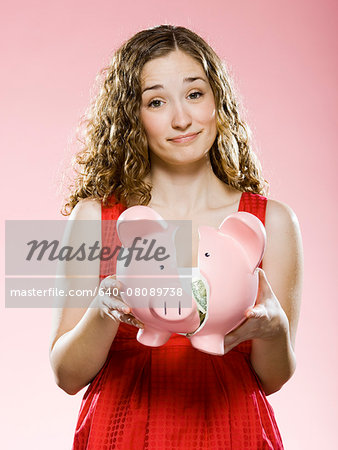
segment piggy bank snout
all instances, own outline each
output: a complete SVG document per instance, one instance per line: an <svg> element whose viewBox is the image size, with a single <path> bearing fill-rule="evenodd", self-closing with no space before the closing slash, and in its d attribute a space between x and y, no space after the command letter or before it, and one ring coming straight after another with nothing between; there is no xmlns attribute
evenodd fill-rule
<svg viewBox="0 0 338 450"><path fill-rule="evenodd" d="M193 306L191 301L189 305L188 299L163 299L162 304L158 304L150 308L151 313L155 316L167 321L181 321L191 316L194 311Z"/></svg>

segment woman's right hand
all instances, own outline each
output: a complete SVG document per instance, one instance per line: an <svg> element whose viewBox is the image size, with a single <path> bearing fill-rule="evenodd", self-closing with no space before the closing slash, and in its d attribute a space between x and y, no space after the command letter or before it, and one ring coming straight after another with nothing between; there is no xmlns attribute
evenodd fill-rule
<svg viewBox="0 0 338 450"><path fill-rule="evenodd" d="M107 316L115 320L129 324L135 326L139 328L144 328L144 324L140 321L132 314L130 313L131 309L122 299L119 292L122 287L122 284L116 280L116 275L110 275L103 279L100 285L99 289L100 295L96 296L95 302L101 310L102 317ZM118 295L113 295L115 293Z"/></svg>

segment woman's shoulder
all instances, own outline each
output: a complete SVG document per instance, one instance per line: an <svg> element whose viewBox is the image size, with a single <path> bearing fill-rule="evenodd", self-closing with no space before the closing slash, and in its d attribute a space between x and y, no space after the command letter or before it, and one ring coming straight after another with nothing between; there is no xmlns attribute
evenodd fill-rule
<svg viewBox="0 0 338 450"><path fill-rule="evenodd" d="M290 206L283 202L273 199L267 199L266 210L266 224L274 225L278 225L285 224L283 225L291 224L298 221L296 214Z"/></svg>
<svg viewBox="0 0 338 450"><path fill-rule="evenodd" d="M266 231L271 240L280 245L287 245L294 240L299 240L300 236L300 228L298 219L296 214L290 206L283 202L272 199L268 199L266 204L265 225Z"/></svg>
<svg viewBox="0 0 338 450"><path fill-rule="evenodd" d="M87 199L82 199L76 204L71 213L69 217L70 220L100 220L101 216L101 201L97 199L91 198L85 198Z"/></svg>

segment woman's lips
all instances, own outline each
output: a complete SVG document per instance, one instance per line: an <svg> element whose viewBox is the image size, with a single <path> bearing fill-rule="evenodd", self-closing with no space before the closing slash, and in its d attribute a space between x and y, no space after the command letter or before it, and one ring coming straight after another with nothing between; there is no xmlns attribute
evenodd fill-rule
<svg viewBox="0 0 338 450"><path fill-rule="evenodd" d="M196 138L200 132L192 134L185 135L187 136L178 137L173 139L169 139L169 141L176 143L184 143L193 141Z"/></svg>

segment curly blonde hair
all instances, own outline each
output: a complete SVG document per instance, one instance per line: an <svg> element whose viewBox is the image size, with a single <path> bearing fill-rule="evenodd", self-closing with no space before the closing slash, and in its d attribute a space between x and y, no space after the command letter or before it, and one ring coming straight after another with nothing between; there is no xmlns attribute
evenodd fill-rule
<svg viewBox="0 0 338 450"><path fill-rule="evenodd" d="M75 156L74 165L77 175L74 183L71 187L71 193L61 212L67 216L80 200L86 198L99 199L105 206L112 199L127 206L132 198L135 204L148 205L151 199L151 185L142 180L151 170L147 139L139 117L141 101L141 89L140 76L144 65L149 61L179 49L196 59L202 66L208 79L214 95L217 113L217 137L209 152L210 162L215 175L222 181L238 190L261 194L265 194L268 183L262 176L260 164L252 148L248 126L240 116L239 107L229 74L224 64L209 45L198 35L185 27L168 25L162 25L140 31L121 46L114 54L110 64L99 73L103 81L98 92L81 121L85 126L84 130L83 149Z"/></svg>

